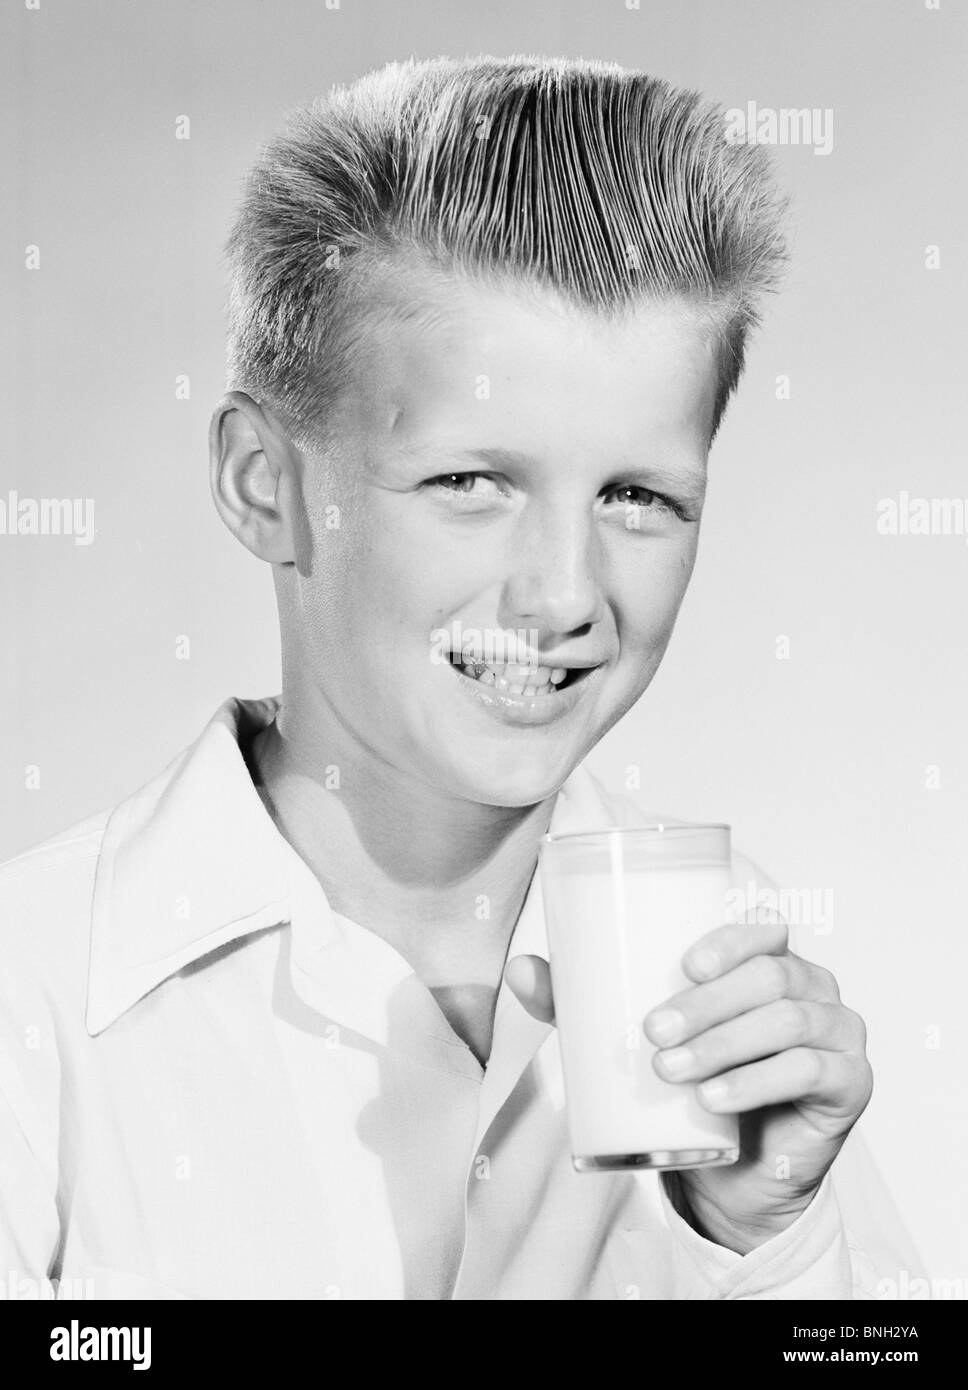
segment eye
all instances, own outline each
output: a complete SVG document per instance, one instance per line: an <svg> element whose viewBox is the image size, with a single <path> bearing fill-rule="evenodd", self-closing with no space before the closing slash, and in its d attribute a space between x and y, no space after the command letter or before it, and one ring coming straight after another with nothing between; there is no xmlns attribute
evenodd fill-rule
<svg viewBox="0 0 968 1390"><path fill-rule="evenodd" d="M508 495L507 489L500 486L499 481L489 474L470 472L460 472L436 476L426 481L424 487L432 491L449 495L462 501L467 501L477 504L486 504Z"/></svg>
<svg viewBox="0 0 968 1390"><path fill-rule="evenodd" d="M473 492L475 483L479 481L482 475L471 473L454 473L441 476L430 480L430 485L465 494Z"/></svg>
<svg viewBox="0 0 968 1390"><path fill-rule="evenodd" d="M657 516L673 514L683 520L689 519L684 508L671 498L640 485L622 484L605 489L601 495L606 502L613 502L627 513L631 511L651 512Z"/></svg>

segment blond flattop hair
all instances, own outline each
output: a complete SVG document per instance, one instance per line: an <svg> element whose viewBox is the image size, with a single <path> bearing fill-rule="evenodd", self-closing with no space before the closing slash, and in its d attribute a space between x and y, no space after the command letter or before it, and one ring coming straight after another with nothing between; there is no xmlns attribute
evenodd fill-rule
<svg viewBox="0 0 968 1390"><path fill-rule="evenodd" d="M785 257L783 230L785 199L776 191L763 147L727 141L721 107L645 74L602 62L518 56L396 62L332 92L291 116L286 129L266 146L249 175L226 249L230 268L228 384L275 408L297 437L309 438L321 425L344 380L353 345L365 339L366 290L377 267L415 256L444 272L547 286L594 314L617 315L648 301L684 300L701 310L719 338L720 376L714 431L742 370L748 333L757 322L763 294L776 288Z"/></svg>

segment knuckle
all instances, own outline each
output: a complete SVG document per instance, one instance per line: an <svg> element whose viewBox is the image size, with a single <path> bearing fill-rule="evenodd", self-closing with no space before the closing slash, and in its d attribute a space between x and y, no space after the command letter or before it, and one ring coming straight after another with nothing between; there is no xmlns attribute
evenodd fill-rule
<svg viewBox="0 0 968 1390"><path fill-rule="evenodd" d="M868 1032L866 1023L863 1017L855 1011L849 1008L844 1010L848 1021L848 1025L858 1042L861 1051L865 1051L868 1038Z"/></svg>
<svg viewBox="0 0 968 1390"><path fill-rule="evenodd" d="M773 956L760 956L755 959L754 965L756 986L772 999L782 998L786 991L787 981L786 971L779 957Z"/></svg>
<svg viewBox="0 0 968 1390"><path fill-rule="evenodd" d="M801 1056L802 1079L805 1086L810 1090L818 1089L823 1081L824 1069L823 1058L818 1050L804 1049Z"/></svg>
<svg viewBox="0 0 968 1390"><path fill-rule="evenodd" d="M874 1088L874 1076L873 1071L869 1063L865 1060L862 1076L863 1084L863 1103L862 1108L866 1107L872 1096Z"/></svg>
<svg viewBox="0 0 968 1390"><path fill-rule="evenodd" d="M872 1069L866 1058L855 1058L848 1063L847 1079L852 1105L856 1107L856 1114L859 1115L869 1104L874 1088L874 1077Z"/></svg>
<svg viewBox="0 0 968 1390"><path fill-rule="evenodd" d="M818 975L821 986L827 995L836 1001L840 1001L840 995L839 986L836 977L830 970L825 967L815 967Z"/></svg>
<svg viewBox="0 0 968 1390"><path fill-rule="evenodd" d="M782 1029L788 1041L788 1045L797 1045L805 1041L810 1033L810 1018L808 1009L801 1001L785 998L777 1002Z"/></svg>

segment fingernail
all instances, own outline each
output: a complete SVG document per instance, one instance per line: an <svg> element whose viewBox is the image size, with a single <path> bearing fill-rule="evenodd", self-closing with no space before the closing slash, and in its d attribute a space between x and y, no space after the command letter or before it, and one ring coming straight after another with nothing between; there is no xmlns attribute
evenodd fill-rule
<svg viewBox="0 0 968 1390"><path fill-rule="evenodd" d="M648 1015L645 1021L645 1030L653 1039L663 1046L670 1044L676 1040L681 1034L684 1023L683 1017L678 1011L670 1009L664 1009Z"/></svg>
<svg viewBox="0 0 968 1390"><path fill-rule="evenodd" d="M695 973L706 976L711 976L716 972L719 966L719 959L715 952L707 948L701 948L691 954L690 963Z"/></svg>
<svg viewBox="0 0 968 1390"><path fill-rule="evenodd" d="M713 1079L703 1083L698 1089L701 1102L715 1105L723 1103L727 1099L729 1089L727 1083L720 1079Z"/></svg>
<svg viewBox="0 0 968 1390"><path fill-rule="evenodd" d="M693 1060L692 1052L687 1048L678 1048L662 1053L663 1070L669 1075L674 1077L684 1074L689 1068Z"/></svg>

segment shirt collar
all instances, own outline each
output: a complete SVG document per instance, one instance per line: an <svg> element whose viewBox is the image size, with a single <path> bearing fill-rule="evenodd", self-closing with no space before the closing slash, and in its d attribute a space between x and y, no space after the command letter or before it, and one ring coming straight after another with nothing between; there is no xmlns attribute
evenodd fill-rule
<svg viewBox="0 0 968 1390"><path fill-rule="evenodd" d="M327 952L335 971L329 982L331 1001L341 985L339 963L347 954L343 928L354 931L357 951L370 934L331 913L320 884L274 825L251 778L243 750L255 734L275 719L281 703L278 697L259 700L229 699L219 708L196 741L163 772L113 810L108 819L98 861L93 899L86 1029L96 1036L168 977L228 942L294 919L314 920L313 941L305 933L293 943L294 984L313 975L318 996L321 971L305 969L309 957L331 943L344 948ZM550 827L556 833L608 824L608 801L593 775L580 766L558 793ZM509 954L548 954L538 876L536 872L512 939ZM375 1016L370 1036L379 1032Z"/></svg>

